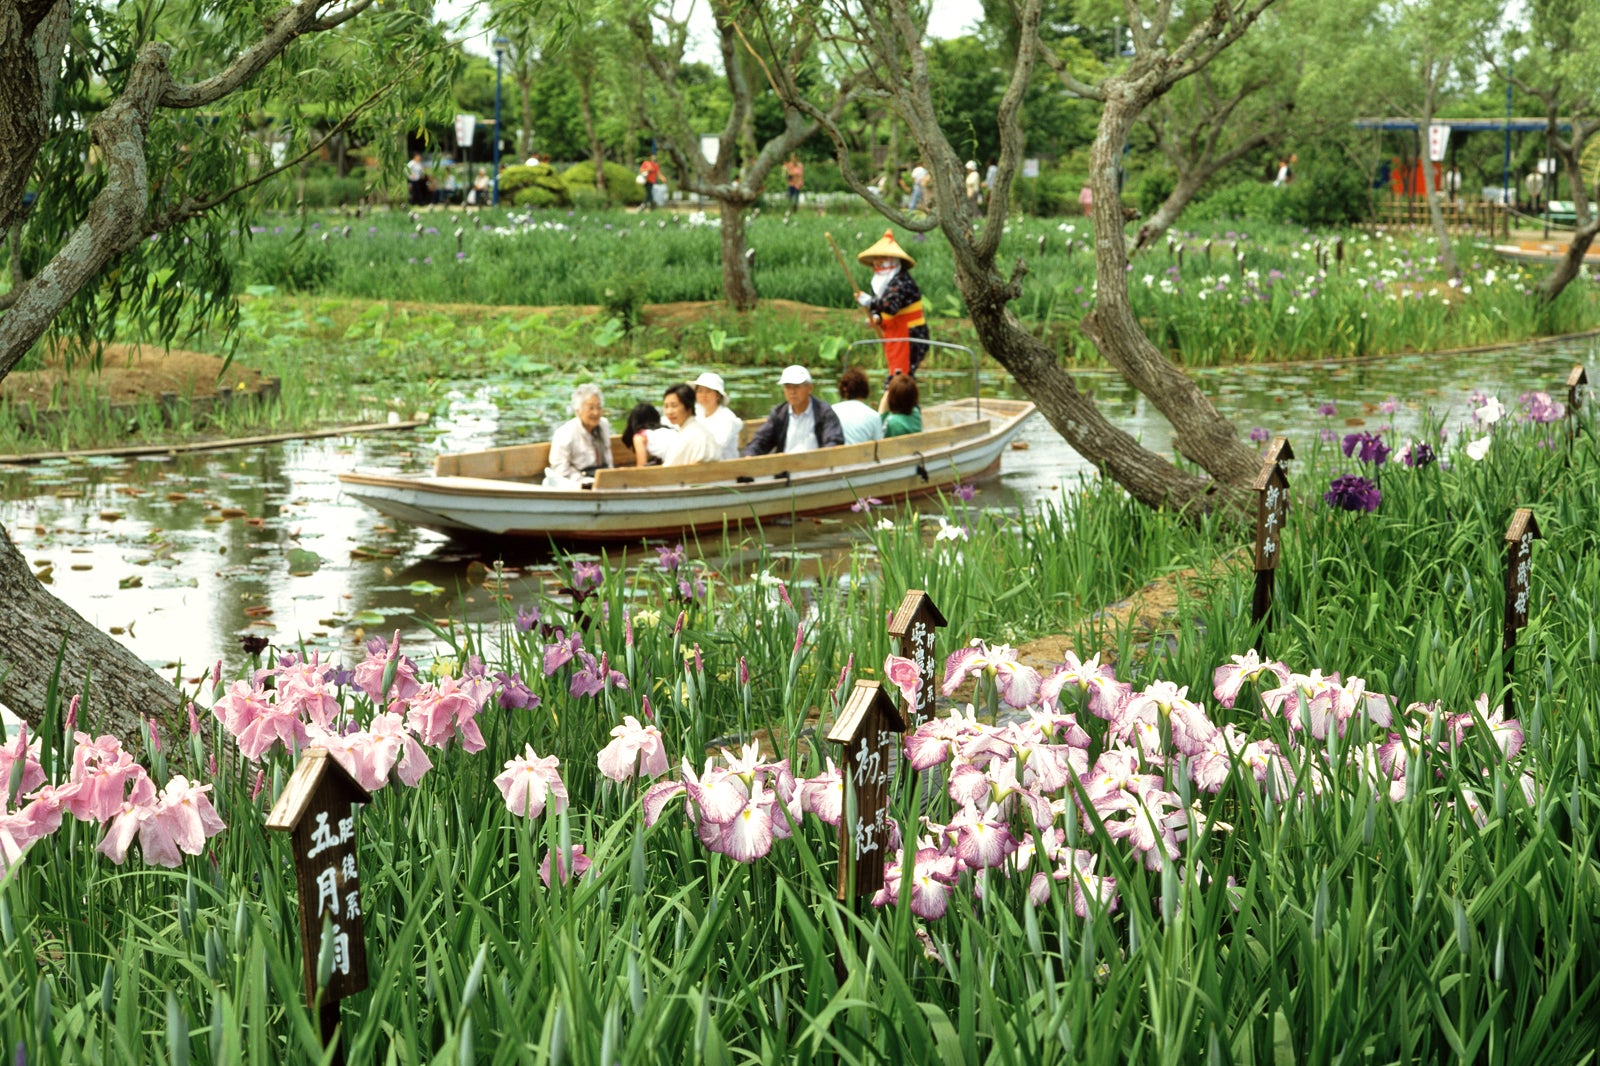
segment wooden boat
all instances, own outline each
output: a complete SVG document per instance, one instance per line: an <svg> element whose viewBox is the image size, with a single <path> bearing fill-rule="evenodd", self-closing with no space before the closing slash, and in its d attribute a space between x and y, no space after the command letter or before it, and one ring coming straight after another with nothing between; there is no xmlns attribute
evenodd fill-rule
<svg viewBox="0 0 1600 1066"><path fill-rule="evenodd" d="M550 448L548 442L437 456L432 475L361 470L339 475L345 493L384 514L408 523L457 536L489 535L548 538L563 542L602 542L715 531L747 523L848 509L860 498L875 497L886 502L952 488L997 473L1002 451L1036 409L1028 401L968 398L923 408L924 432L889 439L791 454L778 454L683 466L621 466L598 472L593 490L547 488L541 484ZM613 436L614 462L632 462L632 452ZM746 439L761 422L746 421Z"/></svg>

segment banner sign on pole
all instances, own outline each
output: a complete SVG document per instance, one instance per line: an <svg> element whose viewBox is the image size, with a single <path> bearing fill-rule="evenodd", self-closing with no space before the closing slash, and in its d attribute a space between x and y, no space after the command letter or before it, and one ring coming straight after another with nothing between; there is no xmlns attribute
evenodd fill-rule
<svg viewBox="0 0 1600 1066"><path fill-rule="evenodd" d="M1433 124L1428 127L1429 157L1430 162L1440 162L1444 160L1448 144L1451 127L1445 124Z"/></svg>
<svg viewBox="0 0 1600 1066"><path fill-rule="evenodd" d="M476 122L476 116L469 114L458 114L455 118L455 132L457 145L461 148L470 148L474 137Z"/></svg>

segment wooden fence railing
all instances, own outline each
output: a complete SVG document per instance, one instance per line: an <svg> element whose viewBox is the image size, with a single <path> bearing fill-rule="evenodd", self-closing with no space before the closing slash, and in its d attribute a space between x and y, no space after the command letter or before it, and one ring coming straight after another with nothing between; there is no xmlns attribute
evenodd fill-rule
<svg viewBox="0 0 1600 1066"><path fill-rule="evenodd" d="M1503 204L1487 201L1463 201L1446 201L1441 205L1447 229L1455 233L1480 233L1490 236L1501 234L1509 236L1512 213ZM1371 225L1388 226L1428 226L1432 224L1426 198L1386 198L1378 201Z"/></svg>

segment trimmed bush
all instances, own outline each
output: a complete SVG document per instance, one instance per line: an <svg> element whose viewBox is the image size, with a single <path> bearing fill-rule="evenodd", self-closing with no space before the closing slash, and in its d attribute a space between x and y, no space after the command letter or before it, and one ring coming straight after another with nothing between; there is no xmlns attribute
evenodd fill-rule
<svg viewBox="0 0 1600 1066"><path fill-rule="evenodd" d="M1246 180L1222 187L1208 197L1193 204L1184 215L1195 221L1232 219L1241 221L1283 223L1289 220L1288 189L1253 180Z"/></svg>
<svg viewBox="0 0 1600 1066"><path fill-rule="evenodd" d="M644 202L644 188L635 181L635 172L623 166L608 161L603 165L606 184L605 194L612 204L637 205ZM594 186L594 166L591 160L573 165L561 174L560 178L569 194L573 191L584 188L598 192Z"/></svg>
<svg viewBox="0 0 1600 1066"><path fill-rule="evenodd" d="M562 206L568 203L567 187L552 166L541 164L537 166L516 165L503 168L500 175L499 186L501 197L519 206ZM543 197L529 196L523 199L520 194L536 189L544 193Z"/></svg>

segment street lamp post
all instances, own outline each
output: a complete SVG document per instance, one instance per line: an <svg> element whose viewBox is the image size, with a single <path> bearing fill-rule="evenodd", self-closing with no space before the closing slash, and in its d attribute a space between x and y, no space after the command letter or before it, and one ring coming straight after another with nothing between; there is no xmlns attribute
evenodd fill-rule
<svg viewBox="0 0 1600 1066"><path fill-rule="evenodd" d="M500 159L502 138L501 113L501 82L503 57L509 42L505 36L496 36L493 43L496 59L496 85L495 92L493 168L491 202L493 206L498 206Z"/></svg>

